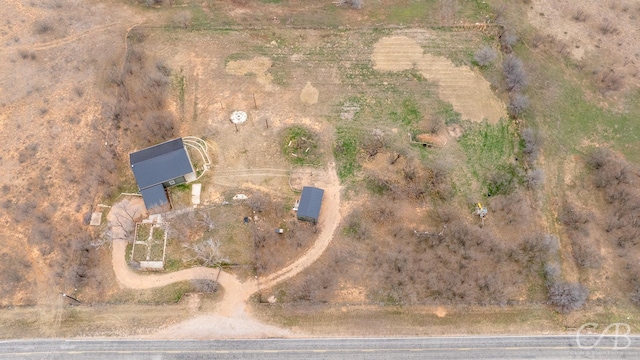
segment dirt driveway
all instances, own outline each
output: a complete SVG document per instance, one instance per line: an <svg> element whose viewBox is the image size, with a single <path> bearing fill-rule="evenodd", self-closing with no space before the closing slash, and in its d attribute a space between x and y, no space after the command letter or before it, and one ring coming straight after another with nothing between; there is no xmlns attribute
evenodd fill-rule
<svg viewBox="0 0 640 360"><path fill-rule="evenodd" d="M251 318L246 311L246 305L252 295L260 290L271 287L294 276L315 262L322 254L330 243L341 219L340 208L341 187L334 163L330 163L327 172L327 177L315 184L324 188L325 192L321 215L318 225L321 229L313 246L299 258L289 265L263 279L252 279L242 282L235 275L222 271L217 281L226 289L224 295L213 314L203 315L163 330L151 337L158 338L223 338L288 336L288 332L281 329L265 325ZM118 282L124 287L135 289L146 289L165 286L180 281L199 279L217 279L218 269L198 267L162 274L140 274L131 270L126 262L126 248L128 241L123 239L122 234L114 234L112 250L112 264ZM128 199L129 213L137 213L142 203L142 198ZM115 205L107 218L113 223L118 217L118 213L125 210L121 207ZM120 213L120 219L124 218Z"/></svg>

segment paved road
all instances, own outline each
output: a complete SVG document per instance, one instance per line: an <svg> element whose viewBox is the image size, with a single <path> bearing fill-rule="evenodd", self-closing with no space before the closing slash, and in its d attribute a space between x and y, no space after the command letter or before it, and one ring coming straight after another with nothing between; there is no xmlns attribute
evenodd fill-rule
<svg viewBox="0 0 640 360"><path fill-rule="evenodd" d="M365 339L267 339L261 340L173 341L121 340L21 340L0 342L0 359L196 359L374 359L561 359L640 359L640 336L618 339L618 347L626 349L613 349L614 342L611 338L603 339L596 349L579 349L575 336L545 336L515 337L451 337L429 338ZM581 339L583 345L592 344L597 338L586 338Z"/></svg>

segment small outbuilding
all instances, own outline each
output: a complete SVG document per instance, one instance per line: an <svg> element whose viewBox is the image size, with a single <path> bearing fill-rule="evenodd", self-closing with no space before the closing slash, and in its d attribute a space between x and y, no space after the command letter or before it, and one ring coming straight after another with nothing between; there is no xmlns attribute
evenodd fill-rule
<svg viewBox="0 0 640 360"><path fill-rule="evenodd" d="M324 191L325 190L317 188L304 186L302 192L302 193L298 207L297 214L298 220L307 221L311 222L316 224L319 218L320 212Z"/></svg>
<svg viewBox="0 0 640 360"><path fill-rule="evenodd" d="M171 206L166 191L168 187L196 180L196 175L187 151L183 142L182 138L177 138L130 154L130 162L132 170L147 209L152 214L161 213L170 210Z"/></svg>

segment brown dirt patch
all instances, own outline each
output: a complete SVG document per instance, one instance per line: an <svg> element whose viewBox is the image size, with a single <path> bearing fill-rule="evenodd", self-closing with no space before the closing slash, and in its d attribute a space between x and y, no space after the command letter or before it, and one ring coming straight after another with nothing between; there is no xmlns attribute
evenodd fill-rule
<svg viewBox="0 0 640 360"><path fill-rule="evenodd" d="M480 122L486 119L491 123L497 123L500 119L507 117L504 104L491 91L489 82L484 79L480 74L465 66L456 66L448 59L444 57L425 54L417 41L405 36L391 36L380 40L374 47L372 57L375 69L382 71L399 71L415 69L424 77L439 84L438 93L441 99L452 104L454 110L460 113L464 119Z"/></svg>
<svg viewBox="0 0 640 360"><path fill-rule="evenodd" d="M304 103L310 105L312 105L318 102L318 98L319 94L318 90L314 87L312 86L310 82L307 82L305 86L302 90L300 94L300 100Z"/></svg>
<svg viewBox="0 0 640 360"><path fill-rule="evenodd" d="M226 68L227 73L240 76L255 75L258 83L269 89L272 85L273 76L267 72L272 65L271 59L264 57L256 57L250 60L243 60L231 61L227 63Z"/></svg>

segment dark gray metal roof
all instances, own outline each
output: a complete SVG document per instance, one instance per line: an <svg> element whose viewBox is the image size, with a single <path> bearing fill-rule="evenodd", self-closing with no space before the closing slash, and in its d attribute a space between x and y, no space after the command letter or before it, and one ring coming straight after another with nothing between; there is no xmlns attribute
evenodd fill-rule
<svg viewBox="0 0 640 360"><path fill-rule="evenodd" d="M144 189L176 178L193 172L194 171L190 160L181 138L177 138L130 154L130 163L137 183L140 189Z"/></svg>
<svg viewBox="0 0 640 360"><path fill-rule="evenodd" d="M318 220L320 212L324 190L318 188L305 186L303 189L298 209L297 215L299 219L310 219L314 221Z"/></svg>
<svg viewBox="0 0 640 360"><path fill-rule="evenodd" d="M160 208L170 204L166 194L164 186L162 184L158 184L141 190L141 192L146 208L151 211L155 208Z"/></svg>

